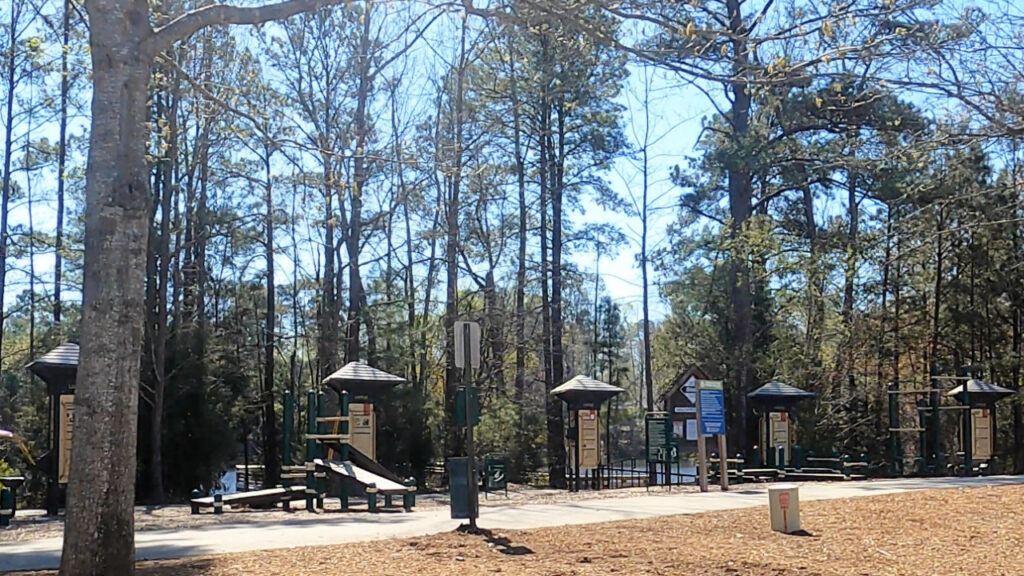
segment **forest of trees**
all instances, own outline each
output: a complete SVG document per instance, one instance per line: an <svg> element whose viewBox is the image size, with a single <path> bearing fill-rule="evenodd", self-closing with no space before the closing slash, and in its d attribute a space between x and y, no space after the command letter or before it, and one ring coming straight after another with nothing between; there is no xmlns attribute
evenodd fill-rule
<svg viewBox="0 0 1024 576"><path fill-rule="evenodd" d="M1019 390L1024 323L1024 199L1018 139L1024 132L1022 11L1009 0L976 5L952 0L852 0L848 2L507 0L484 3L300 2L283 12L252 15L210 11L202 0L151 1L143 46L154 51L137 147L145 171L125 176L146 193L124 205L124 235L141 234L145 252L131 257L145 286L141 326L110 323L111 343L141 341L137 462L138 497L155 503L182 497L236 461L244 437L265 460L269 482L279 473L282 396L304 392L347 361L363 360L411 382L380 403L380 459L410 475L458 450L450 405L459 376L452 363L452 329L459 318L479 321L483 331L481 450L510 452L516 473L545 469L554 485L564 482L563 407L546 392L580 372L627 388L617 419L638 434L643 414L686 366L698 363L727 381L732 446L750 449L745 393L773 378L819 393L801 423L811 446L886 456L886 385L964 369ZM0 425L18 430L41 452L47 448L46 390L23 369L32 358L81 333L84 257L116 237L87 239L86 182L104 168L86 161L107 138L120 113L96 68L101 9L122 0L11 0L0 5L0 126L3 130L0 217ZM709 109L691 148L678 149L669 175L651 170L648 155L657 132L645 96L652 79ZM640 307L618 305L600 277L601 257L635 253L636 270L615 273L637 278L644 295ZM999 408L1001 459L1024 472L1024 409L1016 399ZM650 182L671 177L673 223L658 228ZM639 176L627 190L611 184L612 168L626 165ZM620 215L614 226L588 217L598 208ZM108 214L93 220L114 229L123 222ZM109 273L108 286L137 279Z"/></svg>

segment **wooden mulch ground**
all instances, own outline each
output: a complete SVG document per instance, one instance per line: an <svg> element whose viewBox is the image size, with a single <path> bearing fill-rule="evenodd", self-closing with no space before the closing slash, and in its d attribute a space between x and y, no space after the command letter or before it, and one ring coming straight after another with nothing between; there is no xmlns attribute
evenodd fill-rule
<svg viewBox="0 0 1024 576"><path fill-rule="evenodd" d="M770 532L765 508L515 532L507 531L481 535L453 533L421 538L217 556L143 564L138 573L144 576L237 576L350 574L370 576L512 575L549 576L620 575L785 576L951 576L955 575L1016 576L1024 573L1024 486L931 491L844 500L802 503L802 523L807 535L791 536Z"/></svg>

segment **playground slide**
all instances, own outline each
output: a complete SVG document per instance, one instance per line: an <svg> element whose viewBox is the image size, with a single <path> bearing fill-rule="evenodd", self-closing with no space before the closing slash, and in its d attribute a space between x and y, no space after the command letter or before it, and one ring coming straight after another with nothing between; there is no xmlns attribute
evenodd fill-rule
<svg viewBox="0 0 1024 576"><path fill-rule="evenodd" d="M349 456L349 460L352 464L369 472L398 484L402 484L403 479L363 453L350 444L348 450ZM332 450L335 456L340 452L341 444L333 442L323 442L323 447Z"/></svg>
<svg viewBox="0 0 1024 576"><path fill-rule="evenodd" d="M292 500L301 500L305 498L305 486L291 486L289 487L267 489L223 495L222 500L225 505L245 505L257 507L268 507L282 501L286 494ZM214 506L214 498L211 496L193 499L191 503L196 506L210 508Z"/></svg>
<svg viewBox="0 0 1024 576"><path fill-rule="evenodd" d="M352 461L341 462L335 461L325 461L318 459L314 461L318 470L322 470L339 477L352 480L363 486L374 484L381 494L406 494L409 489L400 483L355 465Z"/></svg>

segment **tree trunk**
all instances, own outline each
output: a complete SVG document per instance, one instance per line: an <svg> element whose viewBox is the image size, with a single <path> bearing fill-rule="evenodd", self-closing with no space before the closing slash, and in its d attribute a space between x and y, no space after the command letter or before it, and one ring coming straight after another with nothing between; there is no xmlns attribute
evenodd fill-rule
<svg viewBox="0 0 1024 576"><path fill-rule="evenodd" d="M839 352L841 369L835 374L845 382L841 396L845 404L844 417L845 415L843 442L844 452L849 453L854 447L848 441L852 436L852 418L857 415L859 406L852 403L857 396L854 367L855 353L854 318L853 314L858 257L859 208L856 195L856 177L852 170L848 174L847 190L848 194L848 228L846 242L846 261L841 318L843 327L845 352Z"/></svg>
<svg viewBox="0 0 1024 576"><path fill-rule="evenodd" d="M0 312L2 308L6 294L6 281L8 246L9 242L8 221L12 177L11 168L13 149L14 100L18 74L16 69L18 11L11 5L10 14L9 44L7 48L6 76L7 80L6 95L4 145L4 160L2 180L2 190L0 190ZM5 314L0 313L0 355L2 359Z"/></svg>
<svg viewBox="0 0 1024 576"><path fill-rule="evenodd" d="M460 378L454 362L454 353L455 323L458 317L458 269L457 258L460 248L460 239L458 223L460 204L462 169L464 86L466 66L466 21L463 20L461 31L459 60L456 72L455 100L451 127L454 132L454 147L452 153L452 167L448 182L449 189L446 216L446 302L445 315L446 349L446 372L445 403L449 426L447 434L450 448L461 454L462 441L454 426L454 403L456 388Z"/></svg>
<svg viewBox="0 0 1024 576"><path fill-rule="evenodd" d="M93 82L92 115L87 171L85 214L85 258L80 356L75 403L76 419L61 570L61 576L130 575L134 573L133 510L135 487L138 400L143 314L143 287L150 199L146 172L145 147L146 96L153 56L145 42L150 34L148 4L121 0L96 0L85 5L89 16Z"/></svg>
<svg viewBox="0 0 1024 576"><path fill-rule="evenodd" d="M648 213L649 177L648 151L649 143L650 117L648 103L649 85L645 83L644 96L644 109L645 121L643 146L641 150L642 170L641 238L641 252L640 256L642 276L643 354L644 389L646 397L646 410L651 413L654 409L653 366L651 344L651 331L649 301L648 252L647 247L649 218Z"/></svg>
<svg viewBox="0 0 1024 576"><path fill-rule="evenodd" d="M69 67L70 31L70 15L72 10L70 0L64 0L62 16L62 43L59 127L56 210L56 223L54 257L53 320L55 329L60 330L62 311L61 305L63 241L67 146L67 132L70 83Z"/></svg>
<svg viewBox="0 0 1024 576"><path fill-rule="evenodd" d="M263 448L266 486L275 487L280 479L280 457L278 447L275 402L276 318L275 266L274 261L275 246L274 239L274 217L273 184L271 168L271 159L273 143L268 142L265 147L264 164L264 200L266 212L264 218L265 235L266 293L266 308L264 346L264 378L262 398L263 410Z"/></svg>
<svg viewBox="0 0 1024 576"><path fill-rule="evenodd" d="M165 499L162 462L162 432L165 392L167 377L167 351L169 327L168 302L168 293L170 273L170 258L172 206L171 202L176 184L174 175L177 152L177 115L179 78L171 71L167 71L170 83L169 106L165 106L167 128L166 155L161 162L160 226L159 243L156 249L158 266L157 271L156 312L153 351L154 375L150 424L151 440L149 470L151 496L156 504L163 504Z"/></svg>
<svg viewBox="0 0 1024 576"><path fill-rule="evenodd" d="M336 299L335 266L335 233L333 203L333 190L335 183L331 157L325 154L322 159L323 163L323 180L325 232L323 249L324 269L321 285L322 299L319 309L318 360L318 373L316 377L316 385L336 369L338 330L338 311Z"/></svg>
<svg viewBox="0 0 1024 576"><path fill-rule="evenodd" d="M730 445L748 453L754 440L748 433L747 424L748 412L746 394L751 391L755 376L752 362L754 329L749 257L744 249L733 250L728 276L732 308L732 356L735 360L729 393L734 417ZM747 53L745 29L740 0L726 0L730 31L734 34L731 42L734 76L729 86L733 96L730 116L733 141L741 146L748 135L751 106L751 98L745 81L749 57ZM727 164L730 215L732 219L731 237L736 240L743 235L745 225L752 213L752 178L747 168L737 159L731 159Z"/></svg>
<svg viewBox="0 0 1024 576"><path fill-rule="evenodd" d="M364 295L360 272L360 249L362 214L362 196L369 177L367 172L366 159L369 131L369 123L367 117L367 108L372 86L371 67L371 18L373 2L368 0L364 5L364 10L361 21L362 25L357 56L358 80L356 107L353 120L355 133L356 145L353 160L353 184L351 192L349 226L346 239L347 254L349 261L349 307L346 331L346 361L351 362L360 360L360 331L364 313L363 306Z"/></svg>

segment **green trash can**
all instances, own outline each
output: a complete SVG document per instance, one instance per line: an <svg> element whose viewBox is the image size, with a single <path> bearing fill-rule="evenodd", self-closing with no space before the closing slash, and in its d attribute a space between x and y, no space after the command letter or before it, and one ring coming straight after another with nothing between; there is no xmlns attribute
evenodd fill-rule
<svg viewBox="0 0 1024 576"><path fill-rule="evenodd" d="M471 498L470 481L475 482L476 480L471 473L469 458L463 457L449 459L447 466L448 470L451 518L456 519L469 519L478 517L478 502Z"/></svg>

